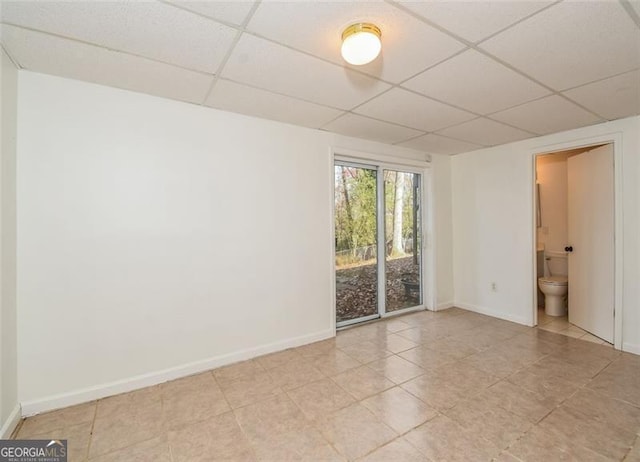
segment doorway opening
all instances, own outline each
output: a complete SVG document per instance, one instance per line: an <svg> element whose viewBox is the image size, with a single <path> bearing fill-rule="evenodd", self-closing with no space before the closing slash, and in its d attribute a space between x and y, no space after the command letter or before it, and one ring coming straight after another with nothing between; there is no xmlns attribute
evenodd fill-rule
<svg viewBox="0 0 640 462"><path fill-rule="evenodd" d="M423 183L422 173L409 168L335 160L334 170L335 275L336 289L336 326L340 327L381 317L393 313L424 307L423 260L422 236L423 210L422 205Z"/></svg>
<svg viewBox="0 0 640 462"><path fill-rule="evenodd" d="M615 246L614 147L612 142L535 155L535 191L534 198L535 222L534 295L536 312L533 317L539 328L597 343L614 343L615 319Z"/></svg>

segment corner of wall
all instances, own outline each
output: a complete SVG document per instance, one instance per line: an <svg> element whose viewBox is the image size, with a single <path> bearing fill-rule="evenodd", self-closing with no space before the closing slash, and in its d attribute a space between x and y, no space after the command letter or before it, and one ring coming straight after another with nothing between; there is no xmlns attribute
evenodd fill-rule
<svg viewBox="0 0 640 462"><path fill-rule="evenodd" d="M452 194L451 171L451 157L434 153L431 157L433 168L433 184L432 191L434 195L435 247L436 269L436 288L437 292L436 309L442 309L452 306L452 302L454 298L453 281L453 245Z"/></svg>
<svg viewBox="0 0 640 462"><path fill-rule="evenodd" d="M11 412L0 428L0 439L9 439L12 435L20 423L22 416L20 404L16 404Z"/></svg>
<svg viewBox="0 0 640 462"><path fill-rule="evenodd" d="M0 160L0 319L0 438L8 437L20 420L20 408L18 403L17 380L17 323L16 300L16 147L18 70L2 48L1 85L0 97L1 115L0 123L2 134Z"/></svg>

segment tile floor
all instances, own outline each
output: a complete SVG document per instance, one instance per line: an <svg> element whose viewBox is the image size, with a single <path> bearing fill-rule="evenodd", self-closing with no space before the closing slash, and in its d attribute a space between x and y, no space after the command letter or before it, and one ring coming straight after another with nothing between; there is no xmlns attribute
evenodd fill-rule
<svg viewBox="0 0 640 462"><path fill-rule="evenodd" d="M535 329L454 308L437 313L419 312L341 331L336 338L292 349L156 386L25 419L16 433L19 438L67 438L70 446L70 461L151 461L258 460L464 461L611 460L640 461L640 357L543 329Z"/></svg>
<svg viewBox="0 0 640 462"><path fill-rule="evenodd" d="M568 322L568 316L556 317L546 315L545 310L542 308L538 310L538 328L563 335L584 340L603 345L609 345L607 342Z"/></svg>

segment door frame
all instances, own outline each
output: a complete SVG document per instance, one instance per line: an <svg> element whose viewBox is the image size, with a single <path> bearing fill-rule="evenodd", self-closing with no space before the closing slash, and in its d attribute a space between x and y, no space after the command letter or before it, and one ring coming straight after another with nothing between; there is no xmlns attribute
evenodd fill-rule
<svg viewBox="0 0 640 462"><path fill-rule="evenodd" d="M530 249L532 258L532 268L531 279L533 284L531 314L531 326L538 325L537 312L538 290L536 253L537 249L537 237L536 222L537 212L536 177L536 162L537 156L551 154L563 151L607 144L612 144L613 148L614 196L614 321L614 348L622 351L623 301L623 222L622 157L622 133L616 132L594 137L577 139L570 141L542 146L530 150L532 170L531 179L531 218L532 240Z"/></svg>
<svg viewBox="0 0 640 462"><path fill-rule="evenodd" d="M340 327L336 327L336 296L335 261L335 174L331 174L331 218L330 222L331 244L331 313L332 326L338 329L369 320L386 318L401 315L415 311L429 310L433 312L436 308L435 273L435 254L433 231L433 222L434 208L430 162L400 158L358 151L345 148L331 148L330 159L330 168L332 173L336 162L352 163L363 167L396 170L409 173L417 173L421 175L421 208L420 212L421 228L421 264L422 304L388 313L383 312L384 303L378 303L378 314L357 319L359 321L341 323ZM378 264L378 275L385 271L384 260ZM379 299L385 295L381 288L381 280L378 276ZM384 200L384 194L378 194L378 208ZM384 222L384 214L378 214L378 226ZM383 175L377 175L378 189L383 181ZM384 248L384 242L378 242L378 248Z"/></svg>

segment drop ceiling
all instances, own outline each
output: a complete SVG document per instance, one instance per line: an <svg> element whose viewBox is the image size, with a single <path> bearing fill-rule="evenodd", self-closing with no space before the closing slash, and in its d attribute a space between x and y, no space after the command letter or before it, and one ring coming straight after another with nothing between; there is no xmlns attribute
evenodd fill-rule
<svg viewBox="0 0 640 462"><path fill-rule="evenodd" d="M432 153L455 154L634 115L640 114L640 0L490 1L271 1L77 1L73 2L1 1L1 45L19 68L127 89L182 101L426 151ZM382 29L383 53L373 63L359 67L347 65L340 57L340 34L346 26L359 21L373 22Z"/></svg>

